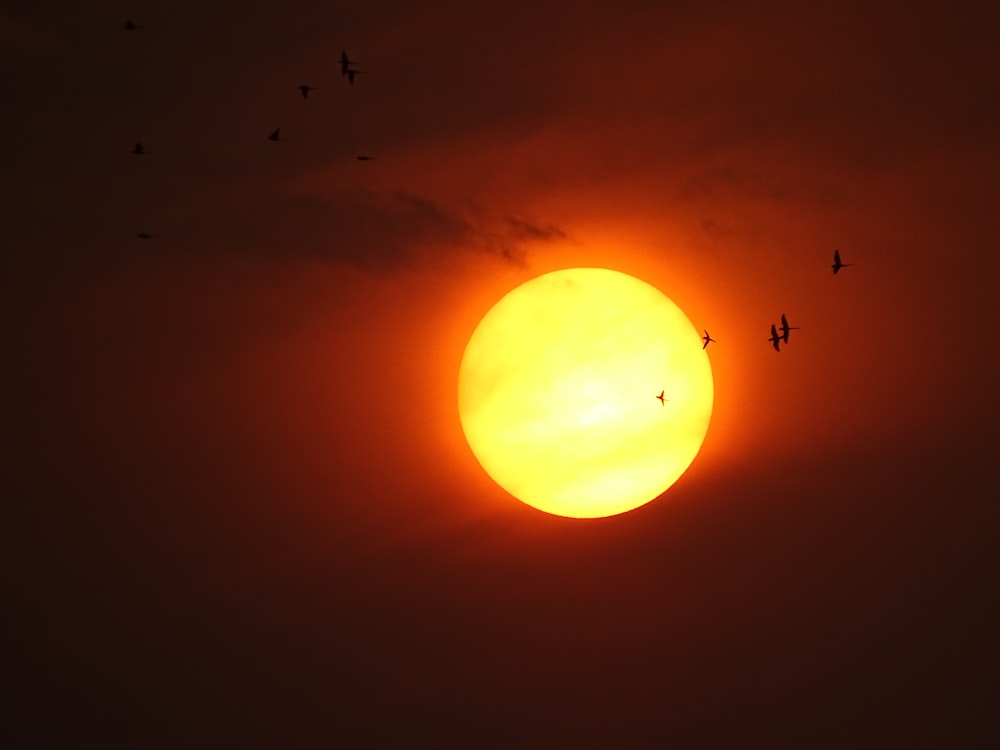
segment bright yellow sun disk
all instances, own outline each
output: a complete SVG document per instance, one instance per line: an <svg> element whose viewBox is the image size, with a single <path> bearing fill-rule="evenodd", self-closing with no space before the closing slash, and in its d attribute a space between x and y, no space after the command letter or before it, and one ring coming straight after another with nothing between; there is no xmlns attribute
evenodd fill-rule
<svg viewBox="0 0 1000 750"><path fill-rule="evenodd" d="M697 331L677 305L657 289L631 276L607 269L579 268L553 272L536 278L511 291L486 314L468 342L459 373L459 414L468 443L483 468L500 486L530 506L558 515L583 518L615 515L647 503L670 487L695 459L707 431L714 397L711 370ZM663 389L666 405L655 398Z"/></svg>

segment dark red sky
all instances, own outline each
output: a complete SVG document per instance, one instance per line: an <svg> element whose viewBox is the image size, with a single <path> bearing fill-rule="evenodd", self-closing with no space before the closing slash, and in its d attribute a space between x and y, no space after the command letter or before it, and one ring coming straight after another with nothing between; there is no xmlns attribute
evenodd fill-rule
<svg viewBox="0 0 1000 750"><path fill-rule="evenodd" d="M4 223L5 546L12 702L9 747L93 742L132 746L642 746L958 746L984 743L994 731L997 542L995 443L1000 219L996 208L1000 121L995 24L979 4L865 3L358 3L204 4L177 2L8 4L0 14ZM582 264L630 272L660 288L714 336L715 412L703 450L683 479L656 502L618 518L578 522L537 513L507 496L484 475L463 441L454 400L459 358L479 318L505 291L542 272ZM784 311L802 330L780 356L768 348L768 326ZM341 49L365 70L352 89L337 71ZM830 274L833 248L858 266ZM306 102L297 93L300 82L319 87Z"/></svg>

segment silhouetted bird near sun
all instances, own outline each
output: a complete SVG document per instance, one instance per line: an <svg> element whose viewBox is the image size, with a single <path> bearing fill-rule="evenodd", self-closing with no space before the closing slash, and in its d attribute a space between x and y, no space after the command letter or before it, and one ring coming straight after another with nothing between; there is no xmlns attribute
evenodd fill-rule
<svg viewBox="0 0 1000 750"><path fill-rule="evenodd" d="M317 88L313 86L304 84L298 86L299 91L300 91L303 98L308 98L309 93Z"/></svg>
<svg viewBox="0 0 1000 750"><path fill-rule="evenodd" d="M356 75L365 73L364 71L356 70L352 68L346 71L347 79L348 77L349 84L353 86Z"/></svg>
<svg viewBox="0 0 1000 750"><path fill-rule="evenodd" d="M377 157L375 157L368 155L359 155L355 158L360 161L366 161L373 160Z"/></svg>
<svg viewBox="0 0 1000 750"><path fill-rule="evenodd" d="M130 20L126 20L124 27L124 30L129 31L133 31L142 28Z"/></svg>
<svg viewBox="0 0 1000 750"><path fill-rule="evenodd" d="M834 262L832 266L833 273L836 275L842 268L855 265L854 263L843 263L840 257L839 250L835 250L834 255Z"/></svg>
<svg viewBox="0 0 1000 750"><path fill-rule="evenodd" d="M768 340L772 343L773 347L776 351L780 352L780 343L782 338L777 331L775 324L771 324L771 336Z"/></svg>
<svg viewBox="0 0 1000 750"><path fill-rule="evenodd" d="M268 140L277 142L283 140L280 136L280 128L274 130L274 131L268 135Z"/></svg>
<svg viewBox="0 0 1000 750"><path fill-rule="evenodd" d="M148 233L144 232L140 232L135 236L139 239L143 239L143 240L152 238L152 235Z"/></svg>
<svg viewBox="0 0 1000 750"><path fill-rule="evenodd" d="M703 351L707 347L710 342L718 342L713 338L711 337L705 328L705 334L702 338L703 342Z"/></svg>
<svg viewBox="0 0 1000 750"><path fill-rule="evenodd" d="M661 401L661 407L665 405L665 401L670 400L664 398L665 394L665 390L664 392L662 389L660 394L656 396L657 399Z"/></svg>
<svg viewBox="0 0 1000 750"><path fill-rule="evenodd" d="M134 146L131 152L134 155L145 155L145 147L141 142L137 142Z"/></svg>
<svg viewBox="0 0 1000 750"><path fill-rule="evenodd" d="M342 52L340 59L341 73L342 76L347 76L351 65L358 64L358 61L352 61L349 57L346 52Z"/></svg>
<svg viewBox="0 0 1000 750"><path fill-rule="evenodd" d="M787 344L789 341L789 336L790 330L799 330L799 327L793 327L789 326L786 316L783 312L781 318L781 324L782 336L783 342Z"/></svg>

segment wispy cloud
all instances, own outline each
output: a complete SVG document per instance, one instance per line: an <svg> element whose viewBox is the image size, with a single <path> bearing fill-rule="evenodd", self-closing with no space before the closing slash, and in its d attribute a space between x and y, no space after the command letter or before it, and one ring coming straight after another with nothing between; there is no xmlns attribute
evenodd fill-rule
<svg viewBox="0 0 1000 750"><path fill-rule="evenodd" d="M497 216L454 209L434 199L403 190L357 189L336 189L323 195L308 194L231 195L220 203L186 202L183 214L169 219L179 245L197 247L197 253L239 255L275 263L315 260L345 264L378 275L415 267L442 267L466 257L490 255L500 262L523 265L531 247L567 240L567 233L555 225L523 217ZM163 236L164 244L172 238Z"/></svg>

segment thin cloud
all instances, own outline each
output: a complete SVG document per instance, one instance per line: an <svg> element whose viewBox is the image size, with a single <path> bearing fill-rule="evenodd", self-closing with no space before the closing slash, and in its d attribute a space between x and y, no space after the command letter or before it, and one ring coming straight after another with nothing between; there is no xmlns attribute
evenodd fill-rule
<svg viewBox="0 0 1000 750"><path fill-rule="evenodd" d="M525 219L507 216L504 220L509 238L513 241L526 242L549 242L568 239L568 235L561 229L551 224L539 225Z"/></svg>
<svg viewBox="0 0 1000 750"><path fill-rule="evenodd" d="M403 190L337 189L324 195L308 194L233 195L222 204L208 209L191 207L182 215L163 221L178 227L173 233L179 245L196 247L199 253L237 255L278 263L315 260L348 265L378 275L409 269L443 267L466 256L491 255L501 262L524 265L530 247L566 240L566 232L553 225L526 219L459 212L433 199Z"/></svg>

